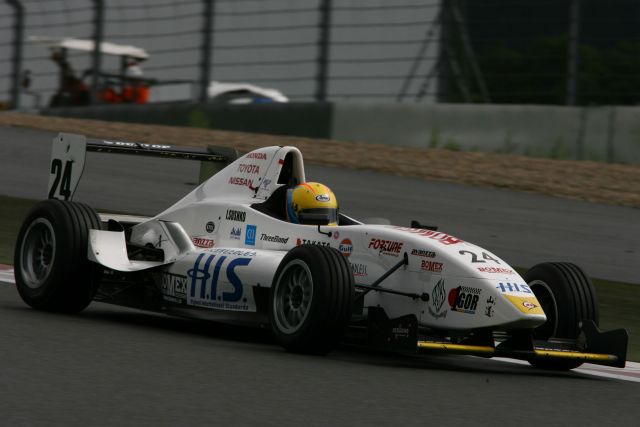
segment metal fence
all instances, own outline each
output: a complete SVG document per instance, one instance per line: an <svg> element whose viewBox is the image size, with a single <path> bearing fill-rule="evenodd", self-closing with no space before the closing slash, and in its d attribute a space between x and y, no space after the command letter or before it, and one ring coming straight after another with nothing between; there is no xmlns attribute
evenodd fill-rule
<svg viewBox="0 0 640 427"><path fill-rule="evenodd" d="M30 36L71 37L139 46L150 52L150 58L142 64L146 76L157 80L151 101L207 98L206 87L210 81L245 82L278 89L295 101L324 101L347 100L407 102L473 102L587 105L594 104L637 104L640 100L640 3L636 0L47 0L0 0L0 102L13 108L45 105L59 86L59 74L47 48L29 42ZM106 55L70 52L70 61L77 75L88 69L97 70L92 76L117 70L119 59ZM188 84L173 86L165 84L179 80ZM97 86L95 78L86 83Z"/></svg>
<svg viewBox="0 0 640 427"><path fill-rule="evenodd" d="M327 0L104 0L51 0L46 2L30 0L0 0L0 98L15 106L33 106L35 95L45 104L58 87L58 72L47 48L29 42L30 36L69 37L105 41L145 48L151 57L142 64L145 75L161 82L183 80L191 82L190 90L183 92L184 97L205 98L208 81L245 82L279 89L293 100L368 99L395 99L404 85L406 93L417 93L423 83L419 78L430 77L429 90L422 89L422 98L434 100L436 89L436 75L433 71L438 48L436 43L421 49L438 16L440 0L353 0L349 1ZM99 67L100 72L114 71L118 66L117 58L101 55L99 59L87 53L70 52L69 61L78 75L86 69ZM28 91L20 89L26 70L32 84ZM155 99L162 99L167 90L159 85ZM414 74L409 85L404 82L412 69Z"/></svg>

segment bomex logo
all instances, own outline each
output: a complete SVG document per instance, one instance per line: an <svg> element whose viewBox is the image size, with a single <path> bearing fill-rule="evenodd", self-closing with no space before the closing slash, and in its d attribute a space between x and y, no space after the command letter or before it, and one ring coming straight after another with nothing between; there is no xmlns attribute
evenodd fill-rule
<svg viewBox="0 0 640 427"><path fill-rule="evenodd" d="M255 246L257 231L257 226L255 225L247 225L246 227L245 240L245 244L248 245Z"/></svg>
<svg viewBox="0 0 640 427"><path fill-rule="evenodd" d="M223 292L219 296L218 284L222 268L228 256L220 256L216 259L217 255L208 255L206 261L202 262L206 254L201 253L197 258L192 269L188 270L187 275L190 279L190 297L204 299L213 301L234 302L240 301L243 295L243 285L235 270L237 267L246 266L251 262L251 258L235 258L228 262L224 270L228 282L233 289L231 292ZM212 271L211 267L215 259L216 261Z"/></svg>

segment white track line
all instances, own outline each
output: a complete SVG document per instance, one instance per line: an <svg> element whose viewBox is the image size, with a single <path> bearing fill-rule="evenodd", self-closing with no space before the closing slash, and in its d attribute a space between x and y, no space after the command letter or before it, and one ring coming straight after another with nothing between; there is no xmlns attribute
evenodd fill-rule
<svg viewBox="0 0 640 427"><path fill-rule="evenodd" d="M640 363L627 361L624 369L586 363L580 367L572 370L571 372L574 372L587 375L617 379L634 382L640 382ZM528 362L506 358L492 358L496 360L515 364L528 365Z"/></svg>
<svg viewBox="0 0 640 427"><path fill-rule="evenodd" d="M5 269L0 266L0 283L13 284L15 284L14 272L13 268Z"/></svg>
<svg viewBox="0 0 640 427"><path fill-rule="evenodd" d="M587 363L578 368L571 371L588 375L618 379L627 381L640 382L640 363L632 362L627 361L625 369L616 368L605 366L589 364ZM14 272L13 268L5 269L0 266L0 283L15 284ZM495 360L518 364L527 364L529 362L505 358L492 358Z"/></svg>

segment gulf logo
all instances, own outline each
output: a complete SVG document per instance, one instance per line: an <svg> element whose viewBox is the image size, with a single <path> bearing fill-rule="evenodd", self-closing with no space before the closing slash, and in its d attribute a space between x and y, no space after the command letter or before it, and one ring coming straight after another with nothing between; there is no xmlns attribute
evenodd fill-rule
<svg viewBox="0 0 640 427"><path fill-rule="evenodd" d="M339 250L344 256L348 258L351 254L353 250L353 245L351 240L347 238L346 238L341 241L339 246Z"/></svg>

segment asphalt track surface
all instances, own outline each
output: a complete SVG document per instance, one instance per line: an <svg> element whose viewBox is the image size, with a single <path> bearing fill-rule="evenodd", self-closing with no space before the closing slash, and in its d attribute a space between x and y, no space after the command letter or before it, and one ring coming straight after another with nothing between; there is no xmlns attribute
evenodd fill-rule
<svg viewBox="0 0 640 427"><path fill-rule="evenodd" d="M412 219L439 226L441 230L490 250L513 265L527 268L544 261L569 261L580 265L591 277L640 284L637 265L640 254L640 209L596 204L508 190L481 188L442 182L432 182L365 171L355 171L306 164L306 179L324 182L332 188L338 197L342 211L356 218L383 217L398 225L408 225ZM192 189L197 181L198 163L190 161L88 153L85 172L75 197L95 207L152 215L169 206ZM46 198L51 139L56 135L50 132L5 127L0 129L0 195L39 199Z"/></svg>
<svg viewBox="0 0 640 427"><path fill-rule="evenodd" d="M0 327L2 339L0 358L0 417L2 425L200 425L347 426L394 425L398 426L451 425L527 425L566 426L637 425L640 384L573 373L540 372L527 366L463 356L430 356L414 357L368 353L342 348L323 358L286 353L262 331L225 327L95 303L80 315L72 316L40 312L24 306L13 286L0 284Z"/></svg>
<svg viewBox="0 0 640 427"><path fill-rule="evenodd" d="M232 328L95 303L77 317L35 311L25 306L13 286L0 284L0 415L3 425L451 425L637 425L640 384L576 373L549 372L494 360L457 356L427 356L415 357L370 353L343 347L325 357L310 357L286 353L263 331ZM107 209L115 196L129 200L129 206L143 213L162 208L157 200L173 201L194 177L177 168L152 174L143 181L130 181L133 173L145 173L142 167L129 164L120 156L117 164L96 161L97 179L87 171L84 200ZM346 210L358 216L368 216L363 204L384 208L379 215L403 223L419 211L420 200L401 205L410 198L409 187L397 187L390 193L382 193L394 182L406 182L376 174L352 175L347 171L310 167L307 176L325 181L336 189ZM430 188L422 217L449 230L465 215L451 207L458 195L473 205L490 197L507 212L493 208L486 216L477 206L467 215L483 218L480 224L505 223L490 215L500 211L501 215L519 217L542 200L562 206L578 203L516 193L475 189L447 184L417 183ZM44 132L0 130L3 181L0 194L32 198L44 197L48 162L48 150L31 143L7 143L7 136L23 141L52 136ZM581 209L565 208L567 216L592 206L588 219L593 222L605 212L617 212L618 217L633 217L624 209L579 203ZM357 189L371 188L359 203L349 204ZM456 233L473 242L472 233L484 233L470 226ZM486 239L502 240L502 231L484 231ZM106 180L120 187L114 196L106 191ZM146 185L145 190L131 196L134 182ZM160 184L179 176L179 185ZM592 232L579 237L597 243ZM485 245L509 260L497 247ZM448 205L448 216L437 209ZM369 178L377 176L381 181L373 184ZM517 199L505 209L503 202ZM351 182L339 183L346 174ZM562 236L571 236L556 225ZM612 238L608 247L619 247ZM574 216L566 223L582 221Z"/></svg>

